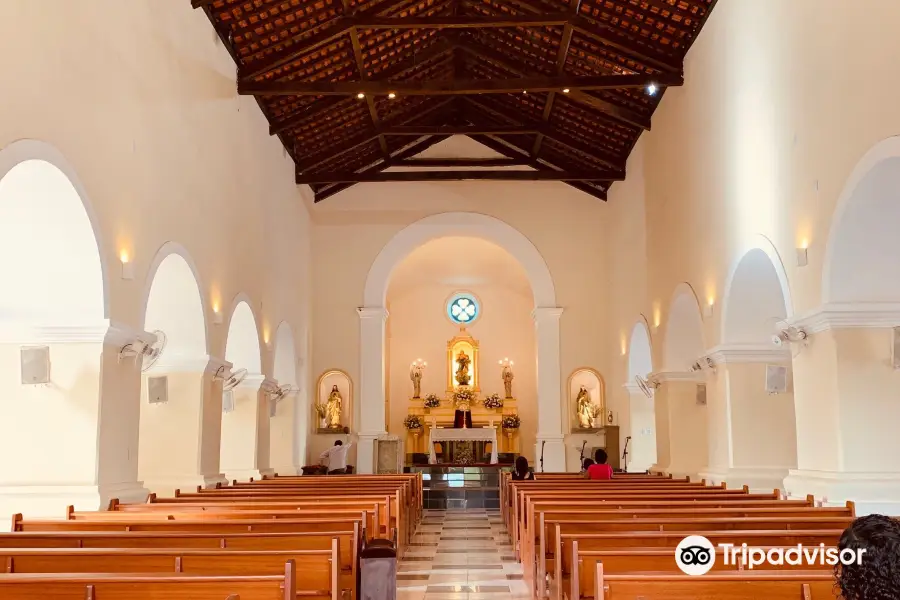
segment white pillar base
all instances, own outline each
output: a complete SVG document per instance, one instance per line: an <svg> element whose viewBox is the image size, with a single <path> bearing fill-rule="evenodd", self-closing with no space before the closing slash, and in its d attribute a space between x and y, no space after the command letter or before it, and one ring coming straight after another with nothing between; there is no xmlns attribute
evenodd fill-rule
<svg viewBox="0 0 900 600"><path fill-rule="evenodd" d="M533 466L535 472L565 472L566 468L564 436L553 434L539 434L536 439L535 452L535 463ZM541 469L541 463L542 449L543 451L543 469Z"/></svg>
<svg viewBox="0 0 900 600"><path fill-rule="evenodd" d="M252 469L241 469L237 470L230 470L226 471L225 476L229 485L235 480L239 483L248 482L251 478L255 481L262 480L267 471L266 470Z"/></svg>
<svg viewBox="0 0 900 600"><path fill-rule="evenodd" d="M861 473L791 470L785 479L784 484L789 498L804 498L811 493L819 503L826 506L843 506L848 501L854 501L857 517L875 513L890 515L900 514L900 472Z"/></svg>
<svg viewBox="0 0 900 600"><path fill-rule="evenodd" d="M357 451L357 459L356 472L359 474L373 474L375 471L375 440L384 434L384 432L369 432L358 434Z"/></svg>
<svg viewBox="0 0 900 600"><path fill-rule="evenodd" d="M205 488L215 488L217 484L224 486L228 485L229 481L223 473L218 474L213 476L203 476L203 484Z"/></svg>
<svg viewBox="0 0 900 600"><path fill-rule="evenodd" d="M0 486L0 514L10 514L21 513L27 517L47 517L64 518L67 505L72 505L78 510L88 511L107 510L111 498L116 498L122 503L145 503L149 493L139 481L129 484L119 484L106 486L88 485L40 485L18 486Z"/></svg>
<svg viewBox="0 0 900 600"><path fill-rule="evenodd" d="M776 489L784 493L784 480L789 472L789 467L733 467L721 470L705 469L699 473L699 477L706 480L709 485L718 485L725 482L728 489L739 489L745 485L749 487L751 493L768 493Z"/></svg>
<svg viewBox="0 0 900 600"><path fill-rule="evenodd" d="M205 488L211 486L208 486L207 478L199 475L187 476L164 479L155 479L145 480L144 484L147 489L158 496L165 497L170 497L174 495L174 491L177 489L185 493L195 492L198 486ZM216 487L214 482L211 487Z"/></svg>

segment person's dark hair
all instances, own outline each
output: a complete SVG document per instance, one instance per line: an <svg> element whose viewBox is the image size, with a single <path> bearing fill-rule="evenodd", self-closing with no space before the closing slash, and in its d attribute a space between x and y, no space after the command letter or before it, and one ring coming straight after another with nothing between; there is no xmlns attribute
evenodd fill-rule
<svg viewBox="0 0 900 600"><path fill-rule="evenodd" d="M858 551L864 550L859 564L835 565L836 586L844 600L900 600L900 523L894 519L881 515L869 515L856 519L843 533L838 544L839 552L846 549Z"/></svg>
<svg viewBox="0 0 900 600"><path fill-rule="evenodd" d="M529 470L529 465L527 460L528 459L521 455L516 458L515 463L515 470L517 474L521 476L527 474Z"/></svg>
<svg viewBox="0 0 900 600"><path fill-rule="evenodd" d="M608 459L607 452L603 449L597 449L595 452L594 459L596 464L606 464Z"/></svg>
<svg viewBox="0 0 900 600"><path fill-rule="evenodd" d="M583 464L582 469L587 470L591 465L595 464L594 460L590 458L584 458L583 460Z"/></svg>
<svg viewBox="0 0 900 600"><path fill-rule="evenodd" d="M336 440L334 444L336 446L341 446L343 445L341 440Z"/></svg>

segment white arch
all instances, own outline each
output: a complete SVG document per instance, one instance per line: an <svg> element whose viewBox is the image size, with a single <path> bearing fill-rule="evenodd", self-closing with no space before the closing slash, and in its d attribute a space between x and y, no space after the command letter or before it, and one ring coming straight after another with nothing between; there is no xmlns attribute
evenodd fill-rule
<svg viewBox="0 0 900 600"><path fill-rule="evenodd" d="M261 346L255 314L252 309L249 297L243 293L239 293L233 300L227 327L228 334L226 341L225 357L227 361L233 364L235 369L246 368L250 374L262 374Z"/></svg>
<svg viewBox="0 0 900 600"><path fill-rule="evenodd" d="M652 361L652 350L649 329L645 318L642 316L633 326L628 348L628 376L627 383L634 383L635 377L640 376L646 378L648 374L652 372L653 368Z"/></svg>
<svg viewBox="0 0 900 600"><path fill-rule="evenodd" d="M898 162L895 169L900 171L900 136L894 136L881 141L871 148L854 167L844 186L836 204L826 245L822 277L822 300L823 304L847 300L838 296L835 284L838 278L835 269L845 266L845 262L855 261L859 269L871 271L871 265L864 264L871 255L871 247L860 247L861 252L847 257L837 247L844 243L844 237L862 234L864 240L871 243L891 243L896 248L895 236L892 231L887 240L879 239L879 232L860 232L848 221L855 211L864 208L864 201L871 198L871 191L863 189L876 169L886 161ZM893 225L896 221L893 215L882 215L880 222ZM884 284L896 283L885 278L883 270L879 270L878 275ZM864 298L870 301L895 301L899 298ZM840 291L851 292L846 282L840 284ZM883 257L881 262L891 258ZM859 290L865 295L867 290ZM896 202L887 204L895 206ZM897 268L895 263L892 268Z"/></svg>
<svg viewBox="0 0 900 600"><path fill-rule="evenodd" d="M675 289L667 313L665 335L663 346L663 366L666 371L686 372L691 363L704 353L705 347L703 336L703 325L697 296L693 288L687 283L680 283Z"/></svg>
<svg viewBox="0 0 900 600"><path fill-rule="evenodd" d="M468 212L451 212L431 215L409 225L399 232L383 247L370 268L364 289L364 305L368 307L383 306L393 269L412 251L428 241L449 236L476 237L492 242L503 248L519 261L525 270L531 285L536 307L556 307L555 286L545 261L537 249L527 237L503 221L483 214Z"/></svg>
<svg viewBox="0 0 900 600"><path fill-rule="evenodd" d="M788 282L783 265L775 248L766 237L759 235L734 262L727 278L722 310L720 339L722 344L745 343L767 344L776 322L791 317L793 313Z"/></svg>
<svg viewBox="0 0 900 600"><path fill-rule="evenodd" d="M106 318L109 314L108 261L98 220L86 190L77 175L74 168L56 148L47 143L36 140L23 139L13 142L0 151L0 186L4 181L9 185L13 185L8 177L12 173L19 173L24 177L42 163L50 168L39 177L34 172L30 173L35 180L35 184L48 187L43 191L50 192L49 188L55 186L53 193L70 193L77 198L81 209L76 219L83 215L89 225L92 236L90 243L91 250L86 251L91 255L87 260L91 262L96 260L99 297L97 310L90 306L94 301L86 300L86 314L77 316L88 320ZM46 250L56 256L58 261L64 261L70 256L64 251L59 252L52 247ZM91 282L82 282L79 289L90 289ZM39 306L35 306L34 317L41 318ZM77 224L76 223L59 223L60 226ZM55 233L44 231L52 238ZM50 315L45 315L50 318L60 318ZM60 176L55 178L54 173ZM53 297L54 302L59 300ZM53 258L47 257L45 261Z"/></svg>
<svg viewBox="0 0 900 600"><path fill-rule="evenodd" d="M167 242L159 250L151 263L145 283L145 290L142 301L142 328L162 329L169 339L170 349L178 353L199 356L208 354L208 329L206 304L195 264L184 247L174 242Z"/></svg>

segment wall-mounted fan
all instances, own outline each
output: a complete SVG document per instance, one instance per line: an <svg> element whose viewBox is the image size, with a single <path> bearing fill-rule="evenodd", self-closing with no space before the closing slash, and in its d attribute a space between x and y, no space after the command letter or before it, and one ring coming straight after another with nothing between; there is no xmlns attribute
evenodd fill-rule
<svg viewBox="0 0 900 600"><path fill-rule="evenodd" d="M241 383L246 377L248 373L247 369L242 368L231 372L223 384L223 391L231 391Z"/></svg>
<svg viewBox="0 0 900 600"><path fill-rule="evenodd" d="M806 347L808 344L809 337L806 331L802 329L794 327L788 327L778 330L771 337L771 343L777 348L791 349L792 358L796 358Z"/></svg>
<svg viewBox="0 0 900 600"><path fill-rule="evenodd" d="M641 375L636 375L635 378L636 383L643 394L648 398L653 398L653 392L651 391L650 382L646 379L640 376Z"/></svg>
<svg viewBox="0 0 900 600"><path fill-rule="evenodd" d="M289 385L283 385L278 387L277 387L270 391L268 396L270 417L276 417L277 404L286 397L291 394L296 393L299 389Z"/></svg>
<svg viewBox="0 0 900 600"><path fill-rule="evenodd" d="M153 332L157 339L152 343L144 346L141 353L142 357L142 371L147 371L156 363L162 354L167 344L167 337L163 331L159 330Z"/></svg>

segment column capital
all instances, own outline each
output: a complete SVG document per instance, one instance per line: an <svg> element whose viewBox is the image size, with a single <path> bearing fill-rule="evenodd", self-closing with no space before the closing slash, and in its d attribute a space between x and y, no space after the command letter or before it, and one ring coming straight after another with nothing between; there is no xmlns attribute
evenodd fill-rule
<svg viewBox="0 0 900 600"><path fill-rule="evenodd" d="M791 351L787 348L778 348L771 344L722 344L710 349L701 359L710 358L716 365L733 363L786 363L791 361Z"/></svg>
<svg viewBox="0 0 900 600"><path fill-rule="evenodd" d="M706 381L705 376L702 372L681 372L663 371L649 374L647 379L652 384L660 384L672 382L699 383L703 383Z"/></svg>
<svg viewBox="0 0 900 600"><path fill-rule="evenodd" d="M892 302L848 302L846 303L827 303L800 315L795 316L779 323L778 327L791 327L804 330L808 335L834 329L869 328L888 328L900 326L900 303Z"/></svg>
<svg viewBox="0 0 900 600"><path fill-rule="evenodd" d="M148 344L157 341L154 334L117 322L105 319L73 324L41 324L9 322L0 323L0 343L17 344L32 344L39 343L46 344L79 343L84 344L97 343L114 346L124 346L128 344Z"/></svg>
<svg viewBox="0 0 900 600"><path fill-rule="evenodd" d="M386 308L378 306L379 307L358 307L357 310L360 319L379 319L386 320L389 314Z"/></svg>
<svg viewBox="0 0 900 600"><path fill-rule="evenodd" d="M537 322L546 321L558 321L564 310L562 307L537 307L533 309L532 314L533 319Z"/></svg>

